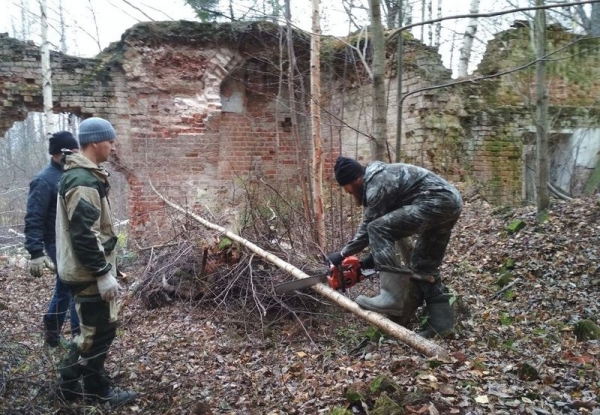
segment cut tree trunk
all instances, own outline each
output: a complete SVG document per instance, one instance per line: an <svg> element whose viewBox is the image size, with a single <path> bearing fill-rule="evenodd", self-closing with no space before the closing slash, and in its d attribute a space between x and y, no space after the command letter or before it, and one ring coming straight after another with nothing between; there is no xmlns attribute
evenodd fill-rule
<svg viewBox="0 0 600 415"><path fill-rule="evenodd" d="M429 357L449 358L448 352L436 343L421 337L412 331L395 323L378 313L362 309L353 301L324 284L317 284L311 288L318 293L334 302L338 305L379 328L401 342ZM188 211L179 205L167 199L155 189L150 181L150 186L160 199L173 208L186 215L208 228L220 232L228 238L251 250L256 254L299 279L308 278L309 276L291 264L266 251L249 241L218 225L214 224L195 214Z"/></svg>

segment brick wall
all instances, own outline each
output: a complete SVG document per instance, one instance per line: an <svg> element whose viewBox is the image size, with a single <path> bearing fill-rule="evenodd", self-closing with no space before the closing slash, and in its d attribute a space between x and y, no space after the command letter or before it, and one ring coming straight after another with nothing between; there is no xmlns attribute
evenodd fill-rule
<svg viewBox="0 0 600 415"><path fill-rule="evenodd" d="M132 235L138 240L165 240L174 230L165 228L165 205L151 189L150 182L165 196L190 209L232 205L246 181L261 178L281 186L298 186L297 159L308 160L310 130L306 110L299 106L298 121L299 138L294 138L285 79L279 78L279 27L255 23L238 26L172 22L137 25L95 59L79 59L52 52L55 112L69 112L84 117L92 115L108 118L116 126L118 156L113 162L129 183L129 207ZM415 91L452 81L437 52L407 37L402 93L411 93L403 103L402 161L425 166L456 182L469 177L479 184L484 194L492 201L518 203L522 194L523 132L531 132L530 108L511 101L513 86L509 78L440 89ZM371 85L365 74L356 75L357 60L347 60L341 49L323 71L324 110L322 116L327 180L331 178L332 164L339 152L368 162L372 104ZM0 129L4 131L32 111L42 111L41 80L38 48L0 35ZM595 102L582 95L585 88L564 83L550 91L555 125L581 125L595 109ZM395 160L397 96L394 56L390 51L386 70L388 86L388 138L390 158ZM307 74L309 40L297 34L295 45L300 72ZM574 96L590 108L564 112L577 103L564 101ZM587 91L592 95L600 78L591 78ZM505 53L506 48L490 49L487 54ZM341 71L339 62L351 62L353 66ZM502 34L497 40L504 45L508 41ZM306 105L308 96L295 97Z"/></svg>

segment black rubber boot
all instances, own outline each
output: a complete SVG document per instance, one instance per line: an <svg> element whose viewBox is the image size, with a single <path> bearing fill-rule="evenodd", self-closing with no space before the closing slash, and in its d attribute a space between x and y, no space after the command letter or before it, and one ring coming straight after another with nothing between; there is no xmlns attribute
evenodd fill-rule
<svg viewBox="0 0 600 415"><path fill-rule="evenodd" d="M362 308L395 317L394 321L398 322L398 324L405 325L409 322L422 302L422 297L419 288L415 282L405 275L384 271L380 271L380 294L372 298L360 295L355 300Z"/></svg>
<svg viewBox="0 0 600 415"><path fill-rule="evenodd" d="M442 338L450 337L454 335L454 318L455 314L454 309L454 304L449 304L452 296L446 293L427 300L426 313L428 317L425 329L418 332L419 336L430 339L438 336Z"/></svg>

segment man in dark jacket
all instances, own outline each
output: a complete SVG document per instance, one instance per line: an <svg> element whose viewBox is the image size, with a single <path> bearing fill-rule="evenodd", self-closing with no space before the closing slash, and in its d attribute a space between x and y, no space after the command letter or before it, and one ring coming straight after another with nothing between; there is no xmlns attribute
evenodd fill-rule
<svg viewBox="0 0 600 415"><path fill-rule="evenodd" d="M340 264L344 257L355 254L370 246L375 266L380 276L380 294L372 299L361 295L355 301L363 308L398 317L405 323L425 300L428 319L427 328L418 334L428 338L438 335L445 337L454 333L454 312L450 294L441 282L440 269L452 229L459 218L462 208L462 199L456 188L442 178L423 168L407 164L387 164L377 161L370 163L365 169L354 159L339 156L334 167L336 179L346 192L353 195L358 204L364 206L363 220L355 236L338 252L328 255L334 265ZM434 283L410 279L400 271L396 258L395 242L412 235L418 235L411 257L409 267L417 275L434 277Z"/></svg>
<svg viewBox="0 0 600 415"><path fill-rule="evenodd" d="M63 172L60 162L61 149L65 148L74 152L78 151L78 143L72 134L67 131L54 133L49 140L49 153L52 157L49 164L37 174L30 183L25 220L25 246L31 257L29 268L30 274L37 278L41 277L45 266L56 271L56 246L55 231L56 211L58 184ZM79 322L72 297L68 288L56 273L54 292L48 309L43 318L46 344L53 348L59 345L60 334L67 312L70 308L71 333L74 338L79 332Z"/></svg>

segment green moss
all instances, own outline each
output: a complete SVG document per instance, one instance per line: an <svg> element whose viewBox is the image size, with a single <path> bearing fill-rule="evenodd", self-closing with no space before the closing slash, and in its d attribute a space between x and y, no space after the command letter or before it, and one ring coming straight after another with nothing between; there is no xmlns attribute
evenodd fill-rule
<svg viewBox="0 0 600 415"><path fill-rule="evenodd" d="M404 415L404 410L400 404L388 396L384 391L379 397L375 403L374 407L370 413L372 415Z"/></svg>
<svg viewBox="0 0 600 415"><path fill-rule="evenodd" d="M509 284L512 280L513 279L513 275L510 273L503 273L496 281L495 285L496 285L501 288L504 287Z"/></svg>
<svg viewBox="0 0 600 415"><path fill-rule="evenodd" d="M392 393L398 391L399 387L394 380L389 377L385 376L379 376L373 380L369 387L371 393L384 392L388 392Z"/></svg>
<svg viewBox="0 0 600 415"><path fill-rule="evenodd" d="M345 398L351 403L355 403L360 402L365 400L365 396L363 396L359 391L350 389L345 393Z"/></svg>
<svg viewBox="0 0 600 415"><path fill-rule="evenodd" d="M575 324L574 331L578 341L595 340L600 339L600 327L590 320L586 319L585 320L581 320Z"/></svg>
<svg viewBox="0 0 600 415"><path fill-rule="evenodd" d="M438 113L436 114L429 114L423 118L422 124L426 128L430 129L446 131L451 130L458 131L462 131L462 127L458 118L458 117L451 115L443 113Z"/></svg>
<svg viewBox="0 0 600 415"><path fill-rule="evenodd" d="M585 186L585 190L584 190L586 194L591 194L595 193L596 190L600 188L600 159L599 159L596 165Z"/></svg>
<svg viewBox="0 0 600 415"><path fill-rule="evenodd" d="M524 228L527 224L522 220L518 219L513 221L507 226L507 232L508 230L509 234L513 234Z"/></svg>

